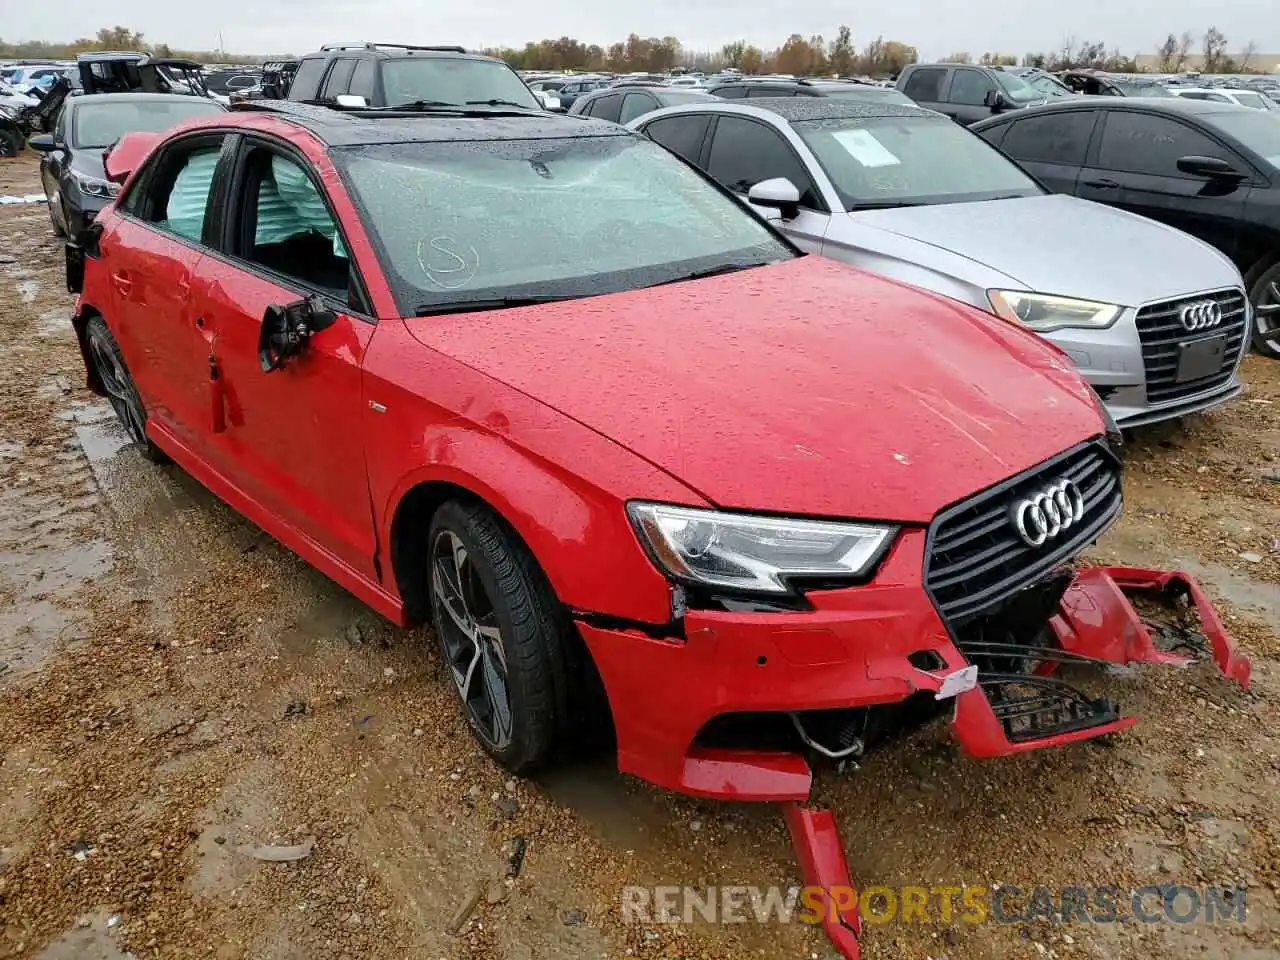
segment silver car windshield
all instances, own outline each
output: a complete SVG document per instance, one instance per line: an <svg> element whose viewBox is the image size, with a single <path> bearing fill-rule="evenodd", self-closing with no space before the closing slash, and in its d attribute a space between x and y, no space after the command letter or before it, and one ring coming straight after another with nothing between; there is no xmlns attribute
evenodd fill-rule
<svg viewBox="0 0 1280 960"><path fill-rule="evenodd" d="M1007 97L1012 101L1018 103L1029 103L1044 100L1046 95L1024 79L1014 74L1003 72L996 72L995 77Z"/></svg>
<svg viewBox="0 0 1280 960"><path fill-rule="evenodd" d="M561 139L407 143L337 148L331 152L351 187L401 309L408 315L485 298L566 298L592 296L682 279L691 274L752 267L795 256L793 249L744 206L652 141L630 135Z"/></svg>
<svg viewBox="0 0 1280 960"><path fill-rule="evenodd" d="M541 107L521 78L504 63L490 60L434 56L386 60L382 65L386 104L395 106L423 100L462 105L495 101L505 101L535 110Z"/></svg>
<svg viewBox="0 0 1280 960"><path fill-rule="evenodd" d="M963 202L1039 195L1044 191L1009 159L972 133L949 119L929 116L834 119L793 122L794 129L813 152L848 210Z"/></svg>

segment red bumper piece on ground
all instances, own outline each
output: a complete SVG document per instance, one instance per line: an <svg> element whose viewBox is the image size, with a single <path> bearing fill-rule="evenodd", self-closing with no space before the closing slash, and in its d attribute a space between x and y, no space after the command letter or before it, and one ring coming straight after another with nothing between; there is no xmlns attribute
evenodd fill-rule
<svg viewBox="0 0 1280 960"><path fill-rule="evenodd" d="M1201 631L1208 642L1215 662L1224 675L1244 689L1248 689L1251 669L1248 658L1236 650L1213 606L1197 582L1184 573L1120 567L1081 568L1061 601L1061 612L1052 625L1064 650L1093 658L1117 663L1148 662L1184 665L1192 660L1160 650L1155 645L1149 631L1124 594L1143 592L1171 599L1184 595L1190 598L1201 621Z"/></svg>
<svg viewBox="0 0 1280 960"><path fill-rule="evenodd" d="M805 886L819 888L823 915L822 926L833 945L845 960L859 960L860 952L858 941L861 931L856 892L848 868L842 844L832 812L828 810L807 808L798 803L786 803L784 813Z"/></svg>

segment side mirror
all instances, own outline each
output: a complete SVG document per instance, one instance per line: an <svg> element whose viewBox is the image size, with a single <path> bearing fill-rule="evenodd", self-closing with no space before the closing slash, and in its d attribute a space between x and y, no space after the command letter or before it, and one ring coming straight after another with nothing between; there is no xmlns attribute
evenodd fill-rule
<svg viewBox="0 0 1280 960"><path fill-rule="evenodd" d="M337 319L337 313L326 306L320 296L314 296L285 305L270 305L265 311L261 326L258 347L260 365L263 372L268 373L282 368L288 358L301 354L311 336L331 326Z"/></svg>
<svg viewBox="0 0 1280 960"><path fill-rule="evenodd" d="M343 94L339 94L334 99L335 104L339 107L349 109L363 109L368 107L368 103L365 97L361 95Z"/></svg>
<svg viewBox="0 0 1280 960"><path fill-rule="evenodd" d="M755 206L778 211L782 220L789 220L798 215L800 195L798 188L787 178L781 177L761 181L749 188L748 195L748 202Z"/></svg>
<svg viewBox="0 0 1280 960"><path fill-rule="evenodd" d="M1004 110L1009 106L1009 102L1003 93L998 90L989 90L985 95L984 100L984 104L990 108L993 112L998 112Z"/></svg>
<svg viewBox="0 0 1280 960"><path fill-rule="evenodd" d="M1248 175L1233 167L1228 161L1218 157L1193 155L1181 157L1175 165L1180 172L1209 178L1220 179L1243 180Z"/></svg>
<svg viewBox="0 0 1280 960"><path fill-rule="evenodd" d="M43 153L49 153L59 149L52 135L50 134L42 134L29 138L28 145L32 150Z"/></svg>

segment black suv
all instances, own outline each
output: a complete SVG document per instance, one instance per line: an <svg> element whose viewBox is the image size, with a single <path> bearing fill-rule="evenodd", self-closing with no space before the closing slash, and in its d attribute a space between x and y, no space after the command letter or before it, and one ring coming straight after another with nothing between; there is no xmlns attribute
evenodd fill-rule
<svg viewBox="0 0 1280 960"><path fill-rule="evenodd" d="M787 97L796 96L821 97L831 97L878 104L894 103L911 105L911 101L893 88L881 87L874 84L850 80L812 80L758 79L745 78L721 83L708 89L716 96L727 99Z"/></svg>
<svg viewBox="0 0 1280 960"><path fill-rule="evenodd" d="M1218 248L1243 274L1255 314L1254 348L1260 352L1280 359L1280 124L1272 113L1231 104L1181 98L1084 97L1056 100L1047 105L992 119L974 126L973 131L1011 157L1050 190L1110 205L1174 226Z"/></svg>
<svg viewBox="0 0 1280 960"><path fill-rule="evenodd" d="M1016 74L990 67L944 63L940 64L913 64L906 66L896 80L896 88L917 104L944 114L967 126L1002 112L1044 102L1047 96Z"/></svg>
<svg viewBox="0 0 1280 960"><path fill-rule="evenodd" d="M430 105L477 105L510 106L541 110L541 105L520 77L504 61L468 53L461 46L420 46L369 42L324 45L319 52L301 57L288 92L288 100L333 104L338 96L359 96L371 107L391 107L419 103Z"/></svg>

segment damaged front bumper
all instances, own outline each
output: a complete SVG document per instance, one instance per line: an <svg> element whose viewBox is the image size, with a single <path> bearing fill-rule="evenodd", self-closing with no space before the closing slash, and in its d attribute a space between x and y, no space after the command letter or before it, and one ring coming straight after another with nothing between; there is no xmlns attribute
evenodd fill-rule
<svg viewBox="0 0 1280 960"><path fill-rule="evenodd" d="M614 715L620 769L668 789L709 798L782 802L806 884L828 890L852 888L832 813L806 808L812 775L802 742L718 743L709 735L724 717L786 717L800 730L823 728L826 756L858 757L876 715L908 704L955 707L950 729L961 750L973 757L995 757L1079 741L1125 730L1136 723L1105 699L1091 699L1061 677L1062 667L1148 662L1180 667L1210 657L1225 676L1247 689L1251 664L1234 646L1203 590L1186 574L1103 567L1056 571L995 616L948 630L920 585L924 533L905 532L872 585L812 594L813 611L759 613L689 610L683 638L665 638L578 623L605 684ZM857 910L830 898L823 926L844 957L857 958ZM1138 610L1180 604L1179 622L1160 626Z"/></svg>

